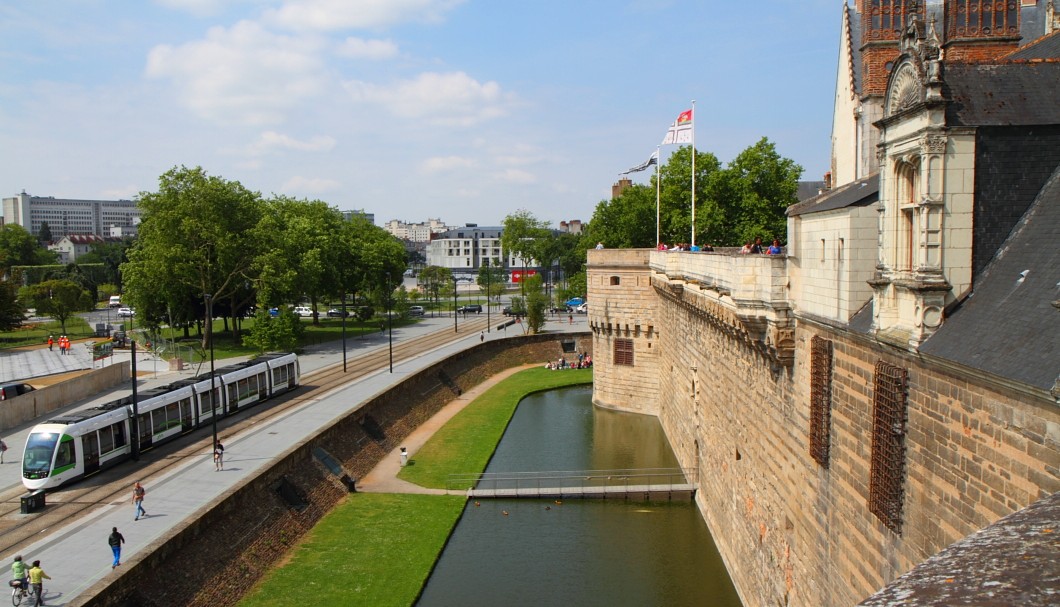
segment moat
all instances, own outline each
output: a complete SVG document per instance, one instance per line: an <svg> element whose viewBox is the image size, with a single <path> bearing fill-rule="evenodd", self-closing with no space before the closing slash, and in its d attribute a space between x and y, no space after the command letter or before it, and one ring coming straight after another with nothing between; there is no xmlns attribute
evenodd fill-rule
<svg viewBox="0 0 1060 607"><path fill-rule="evenodd" d="M698 509L692 501L655 502L521 499L469 502L420 598L419 606L470 604L541 605L695 605L740 606L739 598ZM520 403L486 472L582 470L679 467L656 418L594 408L590 386L552 391L529 396Z"/></svg>

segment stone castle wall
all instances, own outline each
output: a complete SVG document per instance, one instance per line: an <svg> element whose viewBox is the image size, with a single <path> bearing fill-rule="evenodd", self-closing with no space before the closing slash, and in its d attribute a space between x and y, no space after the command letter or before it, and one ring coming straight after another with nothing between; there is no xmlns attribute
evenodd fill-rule
<svg viewBox="0 0 1060 607"><path fill-rule="evenodd" d="M657 413L682 466L698 468L698 503L745 605L846 606L856 604L923 560L961 538L1060 489L1060 409L1047 395L1037 394L936 361L925 360L880 345L862 335L799 318L796 331L794 363L788 367L690 289L654 288L676 281L644 267L651 281L631 280L637 291L598 292L589 310L616 309L609 298L631 299L656 312L656 319L636 319L659 327L657 343L630 368L615 369L604 350L611 339L599 324L593 326L596 349L594 393L621 409L620 384L608 384L617 374L628 380L655 372L650 384L658 390ZM903 490L900 534L891 530L869 510L875 364L881 360L908 371L907 423L901 485ZM829 467L825 469L810 456L810 342L815 335L833 342ZM590 254L590 285L601 279ZM625 321L615 313L608 321L621 326ZM633 410L650 411L653 406L640 402ZM606 275L613 271L601 257L597 257Z"/></svg>

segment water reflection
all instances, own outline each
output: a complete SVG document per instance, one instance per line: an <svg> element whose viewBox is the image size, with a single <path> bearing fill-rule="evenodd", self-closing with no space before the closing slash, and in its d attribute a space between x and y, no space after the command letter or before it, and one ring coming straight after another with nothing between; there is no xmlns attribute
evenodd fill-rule
<svg viewBox="0 0 1060 607"><path fill-rule="evenodd" d="M483 500L468 504L417 605L700 605L739 606L739 601L703 520L692 502L645 503L610 500ZM551 391L527 397L519 406L489 466L488 472L677 467L676 461L655 418L596 409L591 404L591 387Z"/></svg>

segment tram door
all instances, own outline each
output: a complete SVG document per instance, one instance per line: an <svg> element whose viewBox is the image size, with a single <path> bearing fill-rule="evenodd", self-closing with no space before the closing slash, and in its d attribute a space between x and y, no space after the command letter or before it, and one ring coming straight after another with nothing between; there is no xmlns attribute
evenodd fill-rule
<svg viewBox="0 0 1060 607"><path fill-rule="evenodd" d="M145 450L149 448L153 445L153 430L151 418L151 412L139 414L138 421L138 444L140 450ZM164 409L162 412L164 416Z"/></svg>
<svg viewBox="0 0 1060 607"><path fill-rule="evenodd" d="M81 445L84 461L84 474L87 475L99 470L100 464L100 454L98 437L96 432L90 432L82 436L82 445Z"/></svg>

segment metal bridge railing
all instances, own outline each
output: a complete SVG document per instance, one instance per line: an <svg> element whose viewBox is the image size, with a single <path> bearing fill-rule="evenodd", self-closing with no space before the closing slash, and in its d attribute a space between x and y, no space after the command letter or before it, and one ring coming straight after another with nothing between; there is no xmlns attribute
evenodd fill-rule
<svg viewBox="0 0 1060 607"><path fill-rule="evenodd" d="M473 474L450 474L447 480L447 491L465 491L469 489L488 490L598 489L603 488L654 486L672 488L696 483L695 470L691 468L644 468L632 469L487 473Z"/></svg>

